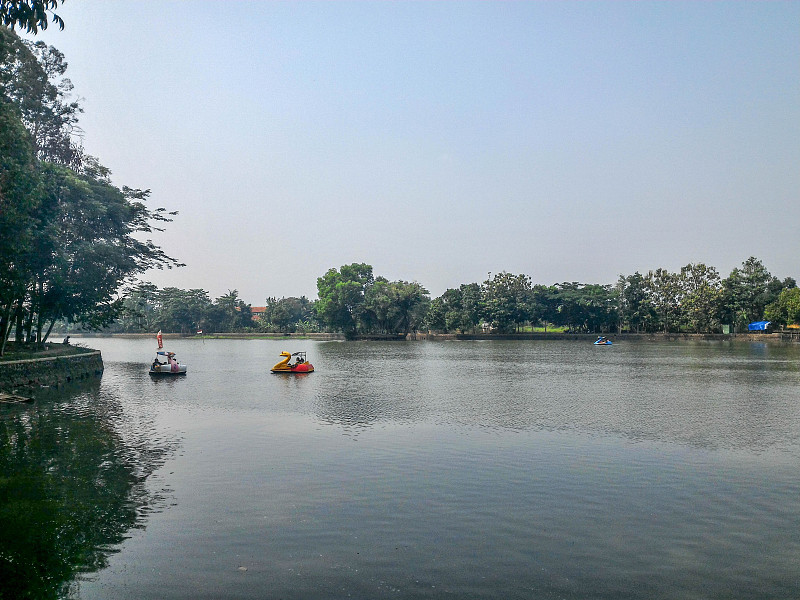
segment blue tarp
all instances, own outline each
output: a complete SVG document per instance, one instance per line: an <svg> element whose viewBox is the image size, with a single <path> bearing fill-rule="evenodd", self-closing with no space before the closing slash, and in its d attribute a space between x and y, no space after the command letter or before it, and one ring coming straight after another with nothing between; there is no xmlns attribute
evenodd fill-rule
<svg viewBox="0 0 800 600"><path fill-rule="evenodd" d="M766 321L759 321L757 322L753 322L748 325L748 330L753 331L762 331L767 329L772 322Z"/></svg>

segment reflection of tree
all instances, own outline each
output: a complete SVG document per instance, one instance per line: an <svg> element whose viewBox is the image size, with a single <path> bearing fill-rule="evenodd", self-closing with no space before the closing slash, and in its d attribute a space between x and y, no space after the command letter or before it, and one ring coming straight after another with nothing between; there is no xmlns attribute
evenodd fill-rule
<svg viewBox="0 0 800 600"><path fill-rule="evenodd" d="M475 427L508 431L538 430L612 436L638 442L659 442L712 450L741 450L755 452L782 449L794 452L798 449L794 404L787 402L799 368L792 348L772 345L699 343L620 345L615 353L598 354L590 343L494 341L485 343L326 342L314 347L320 365L311 379L317 386L313 409L320 423L339 427L350 435L391 423L408 424L427 422L459 427Z"/></svg>
<svg viewBox="0 0 800 600"><path fill-rule="evenodd" d="M371 427L380 422L409 422L424 419L427 411L420 409L418 396L420 387L418 370L423 346L416 344L407 345L401 342L360 342L355 344L332 342L316 345L315 350L325 367L325 384L317 389L314 412L321 422L342 427L346 430L352 432Z"/></svg>
<svg viewBox="0 0 800 600"><path fill-rule="evenodd" d="M0 599L56 599L66 594L75 574L103 569L113 545L120 543L129 529L141 525L140 509L150 502L144 483L148 475L163 462L170 448L154 448L150 444L128 438L121 430L117 400L100 393L96 383L92 387L40 399L30 407L4 407L0 421L0 587Z"/></svg>
<svg viewBox="0 0 800 600"><path fill-rule="evenodd" d="M336 388L328 388L319 393L316 399L315 411L319 420L324 423L341 426L347 430L368 428L387 415L383 414L383 406L380 400L380 396L366 386L349 385L345 382L339 382Z"/></svg>

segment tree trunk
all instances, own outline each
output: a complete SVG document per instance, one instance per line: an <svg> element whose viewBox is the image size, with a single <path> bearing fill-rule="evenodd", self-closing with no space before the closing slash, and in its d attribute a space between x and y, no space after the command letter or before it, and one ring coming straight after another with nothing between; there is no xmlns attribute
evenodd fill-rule
<svg viewBox="0 0 800 600"><path fill-rule="evenodd" d="M43 347L43 342L41 333L43 328L43 322L41 316L37 314L36 329L36 345L41 348Z"/></svg>
<svg viewBox="0 0 800 600"><path fill-rule="evenodd" d="M15 320L15 343L19 345L23 340L23 315L24 317L23 308L23 299L20 299L15 310L14 318Z"/></svg>
<svg viewBox="0 0 800 600"><path fill-rule="evenodd" d="M42 345L48 339L56 321L55 317L51 320L49 325L47 331L42 339Z"/></svg>
<svg viewBox="0 0 800 600"><path fill-rule="evenodd" d="M0 321L0 356L3 356L9 333L11 329L11 313L13 306L13 301L5 307L2 317Z"/></svg>
<svg viewBox="0 0 800 600"><path fill-rule="evenodd" d="M31 342L32 338L33 321L34 313L33 307L32 306L27 318L25 321L23 328L26 342L29 343Z"/></svg>

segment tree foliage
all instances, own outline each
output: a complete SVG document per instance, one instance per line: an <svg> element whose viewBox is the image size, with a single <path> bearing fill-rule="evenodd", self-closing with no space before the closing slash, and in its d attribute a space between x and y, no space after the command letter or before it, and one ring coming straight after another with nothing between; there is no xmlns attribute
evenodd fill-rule
<svg viewBox="0 0 800 600"><path fill-rule="evenodd" d="M210 332L241 332L252 331L255 325L252 316L251 306L239 298L237 290L230 290L212 302L207 291L200 289L185 290L173 287L158 288L150 283L138 283L129 287L124 294L120 318L111 330L129 332L155 332L159 330L172 333L193 334L199 330Z"/></svg>
<svg viewBox="0 0 800 600"><path fill-rule="evenodd" d="M259 321L249 321L250 307L241 302L235 289L213 301L204 290L182 290L167 287L161 290L148 283L132 285L124 296L122 312L115 331L163 331L189 333L196 328L218 332L253 331L287 332L332 331L352 336L375 334L403 335L421 328L441 332L467 333L482 330L511 332L532 326L557 326L573 332L600 333L616 331L705 333L722 331L727 307L724 284L715 268L701 263L690 263L674 273L664 269L619 277L616 286L567 282L554 285L530 285L530 277L501 272L482 284L470 283L446 290L442 295L431 300L426 289L416 282L394 281L373 274L370 264L354 263L329 271L317 280L321 298L312 302L305 297L267 298L265 312ZM794 279L781 280L761 273L761 291L774 299L757 319L765 317L779 325L800 322L800 297ZM739 281L736 268L729 281Z"/></svg>
<svg viewBox="0 0 800 600"><path fill-rule="evenodd" d="M315 317L313 303L304 296L299 298L293 297L278 299L274 297L267 297L265 311L258 324L261 329L269 331L292 332L299 330L308 331L316 328L314 324Z"/></svg>
<svg viewBox="0 0 800 600"><path fill-rule="evenodd" d="M638 333L643 330L647 331L651 329L656 317L656 313L651 300L645 278L638 271L631 275L625 276L620 275L617 286L618 312L620 323L619 327L621 330L624 324Z"/></svg>
<svg viewBox="0 0 800 600"><path fill-rule="evenodd" d="M374 277L372 266L364 263L353 263L337 269L333 268L317 280L318 299L314 306L318 318L326 326L335 331L340 331L350 338L360 334L406 334L421 327L426 319L430 300L427 291L419 283L400 281L392 282L383 277Z"/></svg>
<svg viewBox="0 0 800 600"><path fill-rule="evenodd" d="M722 281L722 302L721 313L724 320L743 330L749 322L758 321L763 317L766 306L775 301L784 287L794 287L794 280L790 279L783 283L771 274L766 268L761 261L754 257L750 257L742 263L741 268L735 268L727 278Z"/></svg>
<svg viewBox="0 0 800 600"><path fill-rule="evenodd" d="M503 271L483 283L483 297L484 317L490 323L492 328L503 333L512 332L521 324L531 319L531 294L532 286L530 277L523 274L515 275Z"/></svg>
<svg viewBox="0 0 800 600"><path fill-rule="evenodd" d="M32 33L37 33L39 29L46 30L50 20L64 30L64 20L53 12L59 6L59 0L0 0L0 24L14 29L18 27Z"/></svg>
<svg viewBox="0 0 800 600"><path fill-rule="evenodd" d="M29 279L30 265L33 259L34 213L40 202L40 185L29 134L20 121L16 112L11 104L0 101L0 312L0 355L5 342L16 299L24 295Z"/></svg>
<svg viewBox="0 0 800 600"><path fill-rule="evenodd" d="M765 318L777 325L800 325L800 288L794 287L786 287L780 293L777 299L765 308Z"/></svg>
<svg viewBox="0 0 800 600"><path fill-rule="evenodd" d="M470 331L475 331L481 322L483 311L482 287L476 283L463 284L458 288L446 290L444 294L430 302L426 323L428 328L448 332L457 331L463 333Z"/></svg>
<svg viewBox="0 0 800 600"><path fill-rule="evenodd" d="M614 291L611 285L589 284L584 284L576 282L565 282L555 286L556 290L555 300L557 304L557 308L553 316L553 322L575 332L593 332L610 330L616 322L616 309L614 301Z"/></svg>
<svg viewBox="0 0 800 600"><path fill-rule="evenodd" d="M429 301L428 292L420 284L401 281L391 282L380 276L367 290L365 296L365 303L364 320L371 332L406 335L413 330L417 329L424 323L429 307Z"/></svg>
<svg viewBox="0 0 800 600"><path fill-rule="evenodd" d="M498 332L512 332L524 325L556 325L575 332L608 332L612 331L712 333L722 331L722 324L734 324L741 330L749 322L766 317L777 324L792 323L794 297L795 280L789 277L782 281L771 275L758 259L750 257L723 280L716 269L703 263L691 263L674 272L661 268L643 274L620 275L616 286L567 282L550 286L538 284L531 286L529 276L501 272L480 285L470 284L476 291L471 306L479 305L479 310L471 312L469 320L464 320L465 286L450 289L431 301L426 323L430 330L446 332L476 330L479 324Z"/></svg>
<svg viewBox="0 0 800 600"><path fill-rule="evenodd" d="M689 330L696 333L716 330L720 324L719 317L719 305L721 290L721 282L717 270L702 263L690 263L681 269L679 278L680 292L680 323Z"/></svg>
<svg viewBox="0 0 800 600"><path fill-rule="evenodd" d="M355 336L360 328L364 331L366 323L364 317L367 290L373 285L374 281L372 266L364 263L353 263L349 265L343 265L339 270L332 268L324 275L317 280L318 295L319 299L316 305L317 314L321 321L333 329L342 331L346 336L351 337Z"/></svg>
<svg viewBox="0 0 800 600"><path fill-rule="evenodd" d="M83 158L78 118L82 110L78 102L69 98L74 87L65 75L68 65L63 54L53 46L48 46L41 41L33 42L21 39L9 30L0 28L0 51L4 59L0 62L0 82L5 98L17 107L23 123L31 134L36 155L41 160L66 165L79 171Z"/></svg>

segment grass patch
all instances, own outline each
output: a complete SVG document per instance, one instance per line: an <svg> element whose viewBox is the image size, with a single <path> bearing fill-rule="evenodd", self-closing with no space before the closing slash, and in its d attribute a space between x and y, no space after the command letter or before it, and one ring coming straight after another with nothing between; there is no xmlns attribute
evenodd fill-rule
<svg viewBox="0 0 800 600"><path fill-rule="evenodd" d="M548 326L546 330L544 327L538 326L523 326L519 328L519 333L564 333L566 328L562 326Z"/></svg>

